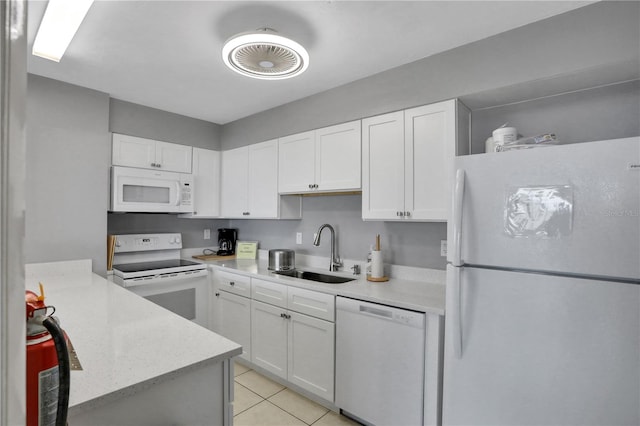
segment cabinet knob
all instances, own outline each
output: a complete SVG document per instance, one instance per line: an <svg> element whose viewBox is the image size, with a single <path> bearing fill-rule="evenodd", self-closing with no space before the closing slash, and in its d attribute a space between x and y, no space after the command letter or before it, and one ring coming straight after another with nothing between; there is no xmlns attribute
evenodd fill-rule
<svg viewBox="0 0 640 426"><path fill-rule="evenodd" d="M236 283L232 281L230 282L229 283L230 286L234 286L235 284Z"/></svg>
<svg viewBox="0 0 640 426"><path fill-rule="evenodd" d="M318 184L314 184L313 187L317 189L319 187Z"/></svg>
<svg viewBox="0 0 640 426"><path fill-rule="evenodd" d="M411 215L411 214L408 210L406 213L405 211L405 216L408 217L412 216Z"/></svg>
<svg viewBox="0 0 640 426"><path fill-rule="evenodd" d="M220 295L219 291L218 293L217 291L215 294L216 297L219 297Z"/></svg>
<svg viewBox="0 0 640 426"><path fill-rule="evenodd" d="M312 189L313 187L313 185L312 184L308 184L309 189Z"/></svg>

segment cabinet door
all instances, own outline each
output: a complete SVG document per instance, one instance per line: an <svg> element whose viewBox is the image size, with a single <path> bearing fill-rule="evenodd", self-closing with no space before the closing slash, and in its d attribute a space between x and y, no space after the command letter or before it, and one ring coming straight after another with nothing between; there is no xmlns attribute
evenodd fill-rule
<svg viewBox="0 0 640 426"><path fill-rule="evenodd" d="M220 152L216 151L197 148L193 148L193 164L194 194L194 212L192 217L218 217L220 214Z"/></svg>
<svg viewBox="0 0 640 426"><path fill-rule="evenodd" d="M310 131L285 137L279 139L278 168L278 193L296 193L309 192L314 190L313 186L315 183L315 173L314 169L315 165L315 141L314 132Z"/></svg>
<svg viewBox="0 0 640 426"><path fill-rule="evenodd" d="M278 188L278 140L273 140L249 146L248 151L248 170L249 174L248 181L248 208L249 218L278 218L278 203L279 199Z"/></svg>
<svg viewBox="0 0 640 426"><path fill-rule="evenodd" d="M279 307L253 300L252 301L252 318L251 322L252 326L251 333L252 338L251 353L251 361L255 364L285 379L287 378L287 343L288 321L285 310Z"/></svg>
<svg viewBox="0 0 640 426"><path fill-rule="evenodd" d="M157 141L155 159L157 166L160 170L184 173L192 173L192 147L189 146Z"/></svg>
<svg viewBox="0 0 640 426"><path fill-rule="evenodd" d="M362 120L362 211L363 219L400 219L399 213L404 212L404 112L400 111Z"/></svg>
<svg viewBox="0 0 640 426"><path fill-rule="evenodd" d="M335 324L333 323L290 311L288 346L288 380L304 389L331 401L334 399L334 370Z"/></svg>
<svg viewBox="0 0 640 426"><path fill-rule="evenodd" d="M315 135L315 182L319 191L338 191L361 190L361 121L351 122L316 130Z"/></svg>
<svg viewBox="0 0 640 426"><path fill-rule="evenodd" d="M146 168L156 168L151 164L155 164L155 145L156 141L132 136L113 133L112 138L112 165Z"/></svg>
<svg viewBox="0 0 640 426"><path fill-rule="evenodd" d="M251 358L251 301L250 299L223 291L219 291L220 325L220 329L219 333L223 336L243 346L243 352L240 357L250 362Z"/></svg>
<svg viewBox="0 0 640 426"><path fill-rule="evenodd" d="M449 209L451 185L450 181L454 158L456 141L455 100L451 100L421 107L405 110L405 209L407 218L415 220L446 221Z"/></svg>
<svg viewBox="0 0 640 426"><path fill-rule="evenodd" d="M223 217L236 218L246 218L248 211L248 147L242 147L222 152L221 201L221 212Z"/></svg>

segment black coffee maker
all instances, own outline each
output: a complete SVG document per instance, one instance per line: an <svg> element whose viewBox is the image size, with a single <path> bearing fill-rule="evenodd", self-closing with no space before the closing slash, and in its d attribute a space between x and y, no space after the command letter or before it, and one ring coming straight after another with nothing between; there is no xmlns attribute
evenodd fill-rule
<svg viewBox="0 0 640 426"><path fill-rule="evenodd" d="M219 249L216 254L220 256L232 255L235 254L235 250L237 237L237 229L229 228L219 228L218 231L218 243Z"/></svg>

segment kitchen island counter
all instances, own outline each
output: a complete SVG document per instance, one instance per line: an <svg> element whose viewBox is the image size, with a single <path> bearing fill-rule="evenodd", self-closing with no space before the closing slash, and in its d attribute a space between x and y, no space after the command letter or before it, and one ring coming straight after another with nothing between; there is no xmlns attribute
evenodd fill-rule
<svg viewBox="0 0 640 426"><path fill-rule="evenodd" d="M229 272L237 273L310 290L362 300L422 312L444 315L445 307L445 271L416 268L403 268L410 271L410 279L404 278L391 278L386 282L372 282L367 280L365 274L355 275L345 272L333 272L314 266L298 266L298 269L353 278L355 281L339 284L326 284L277 274L268 269L268 262L265 258L257 260L228 260L206 261L210 268L227 270Z"/></svg>
<svg viewBox="0 0 640 426"><path fill-rule="evenodd" d="M43 282L47 305L55 306L56 314L74 346L83 370L71 372L69 420L77 424L153 424L158 422L188 424L223 423L223 416L229 417L230 404L229 383L232 374L229 359L241 353L241 346L189 321L91 272L91 261L75 261L26 265L26 289L37 291L39 281Z"/></svg>

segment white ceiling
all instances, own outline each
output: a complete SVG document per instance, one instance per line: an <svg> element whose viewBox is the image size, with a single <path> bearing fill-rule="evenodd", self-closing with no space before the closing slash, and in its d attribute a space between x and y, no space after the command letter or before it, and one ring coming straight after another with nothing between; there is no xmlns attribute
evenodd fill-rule
<svg viewBox="0 0 640 426"><path fill-rule="evenodd" d="M233 121L299 99L465 44L592 3L583 1L213 1L132 1L96 0L59 64L29 55L28 72L108 93L111 97L220 124ZM265 27L272 28L304 45L310 53L310 68L298 78L276 81L254 80L232 72L222 62L221 51L224 41L235 34ZM29 53L46 5L46 1L29 1Z"/></svg>

